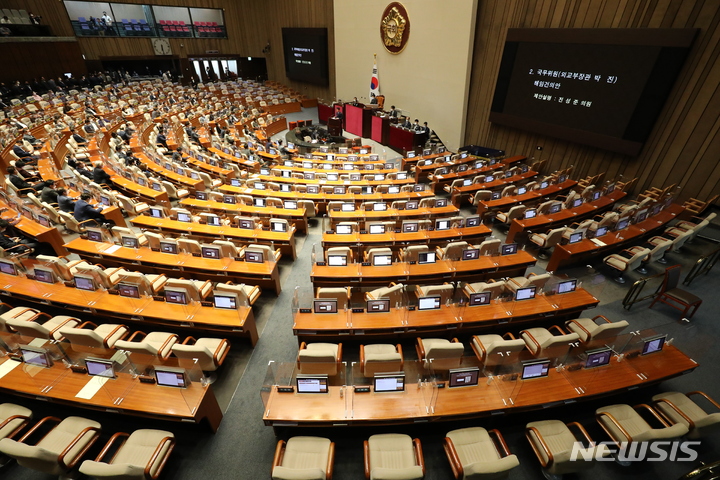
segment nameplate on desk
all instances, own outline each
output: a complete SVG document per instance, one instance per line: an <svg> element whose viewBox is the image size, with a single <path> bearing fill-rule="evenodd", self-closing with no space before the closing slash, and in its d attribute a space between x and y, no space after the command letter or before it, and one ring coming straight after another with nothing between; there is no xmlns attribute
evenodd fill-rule
<svg viewBox="0 0 720 480"><path fill-rule="evenodd" d="M278 386L277 389L278 393L294 393L295 390L293 386Z"/></svg>
<svg viewBox="0 0 720 480"><path fill-rule="evenodd" d="M444 382L438 382L436 385L437 388L444 388L446 387L446 383Z"/></svg>
<svg viewBox="0 0 720 480"><path fill-rule="evenodd" d="M301 313L312 313L312 309L308 308L300 308L299 311Z"/></svg>
<svg viewBox="0 0 720 480"><path fill-rule="evenodd" d="M336 233L332 230L328 230L327 232L326 230L326 234L331 234Z"/></svg>
<svg viewBox="0 0 720 480"><path fill-rule="evenodd" d="M154 384L156 383L154 376L148 375L139 375L137 378L141 383Z"/></svg>
<svg viewBox="0 0 720 480"><path fill-rule="evenodd" d="M71 365L71 370L75 373L87 374L87 368L81 365Z"/></svg>
<svg viewBox="0 0 720 480"><path fill-rule="evenodd" d="M365 266L371 266L371 263L369 262L362 262L362 264L360 265Z"/></svg>
<svg viewBox="0 0 720 480"><path fill-rule="evenodd" d="M354 392L357 393L369 393L371 390L370 386L355 386L354 388Z"/></svg>
<svg viewBox="0 0 720 480"><path fill-rule="evenodd" d="M414 306L408 306L407 309L409 311L413 311L417 308Z"/></svg>
<svg viewBox="0 0 720 480"><path fill-rule="evenodd" d="M362 313L364 312L364 308L352 308L352 313Z"/></svg>
<svg viewBox="0 0 720 480"><path fill-rule="evenodd" d="M360 234L367 234L367 231L366 230L362 230L361 229Z"/></svg>
<svg viewBox="0 0 720 480"><path fill-rule="evenodd" d="M316 262L316 265L319 266L326 266L326 263L324 262Z"/></svg>

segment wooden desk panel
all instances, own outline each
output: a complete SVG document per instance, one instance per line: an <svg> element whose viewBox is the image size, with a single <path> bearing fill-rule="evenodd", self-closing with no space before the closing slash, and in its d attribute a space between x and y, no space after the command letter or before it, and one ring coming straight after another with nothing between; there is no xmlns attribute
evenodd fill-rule
<svg viewBox="0 0 720 480"><path fill-rule="evenodd" d="M434 175L430 173L432 171L443 166L447 166L451 167L470 162L465 162L470 157L472 162L485 157L468 156L458 162L452 163L432 164L428 165L416 166L416 178L423 178L418 176L418 169L428 177L432 175L433 190L436 192L440 190L446 185L450 185L454 180L480 174L505 168L526 160L527 156L518 155L501 160L491 165L487 165L481 168L475 169L471 169L461 172L450 172L444 175Z"/></svg>
<svg viewBox="0 0 720 480"><path fill-rule="evenodd" d="M560 184L554 184L542 189L532 190L520 195L509 196L494 200L480 201L477 207L477 213L481 216L498 210L507 211L514 206L521 204L528 206L535 205L546 200L551 196L565 193L577 185L577 181L569 179Z"/></svg>
<svg viewBox="0 0 720 480"><path fill-rule="evenodd" d="M300 231L307 233L307 213L305 208L290 209L270 207L259 207L239 203L235 204L226 203L209 200L201 200L189 198L185 198L178 202L181 206L190 208L191 210L210 211L226 215L253 216L268 218L283 218L289 220Z"/></svg>
<svg viewBox="0 0 720 480"><path fill-rule="evenodd" d="M145 273L164 273L172 277L178 274L190 276L195 279L223 282L231 281L236 284L243 283L260 286L262 290L272 290L278 295L281 289L277 262L256 263L236 261L232 258L212 259L197 257L185 253L171 254L153 251L145 246L137 249L121 247L108 254L107 249L114 246L108 243L91 241L78 238L65 245L69 252L75 253L84 258L89 258L100 263L106 267L122 267L129 270L136 270Z"/></svg>
<svg viewBox="0 0 720 480"><path fill-rule="evenodd" d="M147 168L149 170L164 179L176 185L182 185L183 188L187 188L193 191L197 190L201 191L205 191L205 185L202 179L195 179L179 174L156 163L142 152L138 152L137 157ZM171 162L168 158L166 162Z"/></svg>
<svg viewBox="0 0 720 480"><path fill-rule="evenodd" d="M33 238L39 242L49 243L58 256L66 256L68 253L64 246L64 241L60 233L56 227L45 227L34 221L22 215L19 222L13 226L27 237ZM17 218L18 212L9 205L0 199L0 208L8 209L0 214L0 218L9 221Z"/></svg>
<svg viewBox="0 0 720 480"><path fill-rule="evenodd" d="M369 186L392 185L400 186L414 184L414 179L409 177L403 180L395 179L350 181L340 180L303 179L271 175L254 174L246 180L250 182L256 181L282 183L294 185L308 185L329 186L343 186L347 187L356 186ZM371 175L379 172L367 170L365 174ZM324 169L316 172L319 173L325 173Z"/></svg>
<svg viewBox="0 0 720 480"><path fill-rule="evenodd" d="M459 206L466 199L468 199L480 190L491 190L496 188L503 187L523 181L528 180L538 175L539 173L531 170L524 173L501 179L497 179L489 183L482 183L461 187L454 188L451 194L451 199L454 204Z"/></svg>
<svg viewBox="0 0 720 480"><path fill-rule="evenodd" d="M449 203L446 207L421 208L409 210L405 209L401 210L390 208L384 211L362 210L349 211L333 210L328 211L328 215L331 220L331 226L339 222L355 221L359 222L372 221L398 221L415 218L430 218L459 215L459 208Z"/></svg>
<svg viewBox="0 0 720 480"><path fill-rule="evenodd" d="M352 234L339 234L324 232L322 243L325 249L336 246L355 246L362 245L366 247L387 246L396 250L411 245L445 246L448 242L464 240L471 244L480 242L493 231L483 223L476 227L469 227L444 230L437 230L399 233L389 232L382 234L361 234L356 232Z"/></svg>

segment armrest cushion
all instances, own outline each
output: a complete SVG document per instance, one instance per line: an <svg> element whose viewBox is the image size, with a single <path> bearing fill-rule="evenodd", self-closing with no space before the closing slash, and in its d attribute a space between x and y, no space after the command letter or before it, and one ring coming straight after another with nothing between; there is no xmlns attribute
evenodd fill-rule
<svg viewBox="0 0 720 480"><path fill-rule="evenodd" d="M86 460L81 465L79 471L85 475L92 477L105 478L109 477L114 478L141 478L144 474L144 468L139 466L128 464L110 464L88 460Z"/></svg>
<svg viewBox="0 0 720 480"><path fill-rule="evenodd" d="M318 468L304 469L293 469L280 466L275 466L272 471L272 480L325 480L326 476L322 469Z"/></svg>
<svg viewBox="0 0 720 480"><path fill-rule="evenodd" d="M483 461L463 466L463 471L465 475L465 478L470 478L474 474L487 474L503 472L507 471L518 466L519 462L515 454L492 461Z"/></svg>
<svg viewBox="0 0 720 480"><path fill-rule="evenodd" d="M397 469L377 467L372 469L370 478L373 480L423 480L424 474L421 466L413 466L411 467L401 468Z"/></svg>

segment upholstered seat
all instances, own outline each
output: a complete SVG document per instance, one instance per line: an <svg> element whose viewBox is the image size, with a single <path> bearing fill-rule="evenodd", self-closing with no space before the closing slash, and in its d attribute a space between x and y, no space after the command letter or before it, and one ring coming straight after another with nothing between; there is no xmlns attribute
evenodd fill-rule
<svg viewBox="0 0 720 480"><path fill-rule="evenodd" d="M316 291L316 298L322 298L333 299L337 300L337 309L347 309L351 293L349 287L319 287Z"/></svg>
<svg viewBox="0 0 720 480"><path fill-rule="evenodd" d="M115 344L115 349L125 350L143 355L155 356L163 360L169 356L172 350L172 346L176 343L178 339L177 335L164 332L152 332L148 334L139 331L134 333L126 340L118 340ZM137 336L140 340L136 341Z"/></svg>
<svg viewBox="0 0 720 480"><path fill-rule="evenodd" d="M287 442L280 440L277 445L272 470L272 480L328 480L332 478L334 458L334 443L325 438L305 436L291 437Z"/></svg>
<svg viewBox="0 0 720 480"><path fill-rule="evenodd" d="M649 405L639 405L634 408L626 404L616 404L596 409L596 419L601 426L614 442L619 445L623 442L643 442L657 440L665 440L677 438L687 434L689 430L687 425L682 423L671 425L660 417ZM661 428L654 428L635 410L638 408L644 408L662 424Z"/></svg>
<svg viewBox="0 0 720 480"><path fill-rule="evenodd" d="M536 287L536 293L539 293L552 275L550 273L536 274L531 273L526 277L515 277L508 280L505 285L507 290L514 293L519 289L534 286Z"/></svg>
<svg viewBox="0 0 720 480"><path fill-rule="evenodd" d="M448 303L453 299L454 293L454 285L450 284L444 284L438 285L417 286L416 292L417 298L430 297L440 297L440 304L444 305Z"/></svg>
<svg viewBox="0 0 720 480"><path fill-rule="evenodd" d="M560 479L565 474L575 473L589 468L593 465L592 460L596 453L605 456L610 453L606 446L602 444L580 449L577 459L572 457L573 446L579 441L569 428L571 426L577 427L587 442L593 446L592 440L582 426L576 422L565 424L558 420L544 420L526 424L525 435L542 466L546 478L555 478ZM602 449L599 453L597 449Z"/></svg>
<svg viewBox="0 0 720 480"><path fill-rule="evenodd" d="M617 254L612 254L604 258L604 263L619 273L619 275L614 279L619 283L625 283L623 273L640 268L643 260L645 258L650 254L650 249L640 247L632 251L628 249L624 251L625 255Z"/></svg>
<svg viewBox="0 0 720 480"><path fill-rule="evenodd" d="M106 324L96 325L90 322L86 322L76 327L63 326L58 332L75 347L113 348L116 342L124 338L128 334L128 329L125 325L115 324Z"/></svg>
<svg viewBox="0 0 720 480"><path fill-rule="evenodd" d="M74 327L80 324L80 320L76 318L62 315L51 318L41 324L38 320L30 321L14 318L8 318L6 324L21 335L35 338L61 340L62 336L61 329L65 327Z"/></svg>
<svg viewBox="0 0 720 480"><path fill-rule="evenodd" d="M578 333L571 333L567 334L558 327L553 325L549 328L559 331L559 335L555 335L548 329L541 327L532 328L521 331L521 337L525 342L532 355L539 358L558 358L561 362L571 347L571 343L576 342L579 338Z"/></svg>
<svg viewBox="0 0 720 480"><path fill-rule="evenodd" d="M489 283L487 282L469 283L464 285L463 289L465 293L469 298L472 293L491 292L491 299L500 296L503 292L505 288L505 281L490 281Z"/></svg>
<svg viewBox="0 0 720 480"><path fill-rule="evenodd" d="M619 334L628 326L628 322L624 320L613 322L601 315L591 318L580 318L567 321L565 325L568 330L578 335L580 339L587 347L591 347L603 345L612 345Z"/></svg>
<svg viewBox="0 0 720 480"><path fill-rule="evenodd" d="M215 287L215 292L229 292L238 294L238 299L241 305L247 304L252 306L259 297L261 293L261 289L257 286L241 284L237 285L229 283L218 283Z"/></svg>
<svg viewBox="0 0 720 480"><path fill-rule="evenodd" d="M365 476L371 480L421 480L425 474L425 470L420 439L412 439L408 435L398 434L375 434L364 442Z"/></svg>
<svg viewBox="0 0 720 480"><path fill-rule="evenodd" d="M320 343L312 343L308 344L302 342L299 349L298 356L298 369L301 374L326 374L332 376L337 374L339 370L339 366L342 360L342 344Z"/></svg>
<svg viewBox="0 0 720 480"><path fill-rule="evenodd" d="M481 427L469 427L448 432L444 441L444 448L456 480L500 480L508 477L510 470L518 466L519 462L516 456L510 453L504 440L499 431L495 430L488 431ZM491 433L495 436L496 440L491 437Z"/></svg>
<svg viewBox="0 0 720 480"><path fill-rule="evenodd" d="M431 368L436 371L443 371L458 367L460 364L464 350L464 345L455 338L451 341L441 338L418 338L416 346L418 359L422 361L425 368Z"/></svg>
<svg viewBox="0 0 720 480"><path fill-rule="evenodd" d="M193 366L196 359L197 365L202 371L212 372L218 369L224 361L230 349L230 344L226 339L214 338L202 338L196 339L192 337L188 337L181 344L177 343L172 346L172 353L180 359L180 366L187 365L188 368ZM184 363L183 360L190 361Z"/></svg>
<svg viewBox="0 0 720 480"><path fill-rule="evenodd" d="M7 438L11 438L17 434L29 421L32 417L32 411L22 406L9 403L0 404L0 439Z"/></svg>
<svg viewBox="0 0 720 480"><path fill-rule="evenodd" d="M706 394L700 391L697 391L684 394L677 392L666 392L655 395L652 399L656 408L664 418L668 419L673 423L686 425L689 429L688 438L697 439L709 433L720 429L720 413L717 412L709 414L689 397L693 395L702 396L711 404L720 410L720 405Z"/></svg>
<svg viewBox="0 0 720 480"><path fill-rule="evenodd" d="M398 372L403 370L403 363L402 346L399 344L395 345L387 344L370 344L368 345L360 345L360 363L364 376L371 377L377 373Z"/></svg>
<svg viewBox="0 0 720 480"><path fill-rule="evenodd" d="M502 336L497 334L475 335L472 338L471 346L477 357L483 366L490 367L500 365L511 365L518 362L521 353L526 347L524 339L515 339L512 334L507 333Z"/></svg>
<svg viewBox="0 0 720 480"><path fill-rule="evenodd" d="M405 293L405 285L401 283L399 284L392 283L387 287L382 287L366 292L365 295L365 300L389 299L392 307L396 307L405 303L404 299Z"/></svg>

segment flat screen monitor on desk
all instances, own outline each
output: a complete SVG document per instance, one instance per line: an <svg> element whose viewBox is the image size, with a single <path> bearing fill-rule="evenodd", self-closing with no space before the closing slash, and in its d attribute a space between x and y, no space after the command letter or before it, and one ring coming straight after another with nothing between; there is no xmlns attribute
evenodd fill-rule
<svg viewBox="0 0 720 480"><path fill-rule="evenodd" d="M407 158L414 158L416 157L416 153L414 152L407 152Z"/></svg>
<svg viewBox="0 0 720 480"><path fill-rule="evenodd" d="M429 264L436 263L436 252L432 252L428 251L430 252L420 252L418 255L418 264Z"/></svg>
<svg viewBox="0 0 720 480"><path fill-rule="evenodd" d="M469 302L469 306L475 306L486 305L490 304L492 294L489 292L479 292L470 294Z"/></svg>
<svg viewBox="0 0 720 480"><path fill-rule="evenodd" d="M201 246L201 254L202 258L215 259L220 259L222 255L221 252L221 248L217 246Z"/></svg>
<svg viewBox="0 0 720 480"><path fill-rule="evenodd" d="M536 217L537 213L537 210L533 208L529 209L527 209L524 213L524 219L530 219Z"/></svg>
<svg viewBox="0 0 720 480"><path fill-rule="evenodd" d="M147 186L147 181L142 177L137 177L137 182L140 186L145 187Z"/></svg>
<svg viewBox="0 0 720 480"><path fill-rule="evenodd" d="M338 309L338 301L335 299L330 299L325 298L321 299L314 299L313 304L313 309L314 313L337 313Z"/></svg>
<svg viewBox="0 0 720 480"><path fill-rule="evenodd" d="M208 199L207 192L201 192L199 191L195 193L195 198L198 200L206 201Z"/></svg>
<svg viewBox="0 0 720 480"><path fill-rule="evenodd" d="M220 309L229 309L236 310L239 303L238 300L237 294L229 293L219 293L215 292L213 295L213 307Z"/></svg>
<svg viewBox="0 0 720 480"><path fill-rule="evenodd" d="M176 241L160 241L160 251L164 253L174 254L178 254L178 250Z"/></svg>
<svg viewBox="0 0 720 480"><path fill-rule="evenodd" d="M503 244L501 247L501 255L512 255L517 253L518 249L518 244L516 243L511 243L509 244Z"/></svg>
<svg viewBox="0 0 720 480"><path fill-rule="evenodd" d="M640 355L645 355L661 351L665 345L667 335L663 334L659 335L643 339L643 347Z"/></svg>
<svg viewBox="0 0 720 480"><path fill-rule="evenodd" d="M53 284L55 283L55 275L52 269L44 267L38 266L34 266L34 272L35 280L46 283Z"/></svg>
<svg viewBox="0 0 720 480"><path fill-rule="evenodd" d="M416 184L415 186L414 184L413 191L416 192L421 192L425 191L425 185L423 184Z"/></svg>
<svg viewBox="0 0 720 480"><path fill-rule="evenodd" d="M176 304L183 305L187 305L188 301L185 290L168 287L164 287L164 295L166 303Z"/></svg>
<svg viewBox="0 0 720 480"><path fill-rule="evenodd" d="M304 168L309 168L307 169L313 168L313 163L311 162L302 162L303 169Z"/></svg>
<svg viewBox="0 0 720 480"><path fill-rule="evenodd" d="M384 175L382 174L375 174L374 177L374 181L383 181L384 179Z"/></svg>
<svg viewBox="0 0 720 480"><path fill-rule="evenodd" d="M158 191L162 191L162 187L160 183L157 183L153 182L152 187L153 190Z"/></svg>
<svg viewBox="0 0 720 480"><path fill-rule="evenodd" d="M288 224L284 222L270 221L271 227L271 231L276 232L287 232L287 230Z"/></svg>
<svg viewBox="0 0 720 480"><path fill-rule="evenodd" d="M485 181L485 183L490 183L494 181L495 179L493 175L488 175L490 176L486 176Z"/></svg>
<svg viewBox="0 0 720 480"><path fill-rule="evenodd" d="M132 236L121 236L121 242L123 247L130 248L139 248L139 241L136 237Z"/></svg>
<svg viewBox="0 0 720 480"><path fill-rule="evenodd" d="M605 188L605 193L606 195L610 194L614 191L615 187L615 183L609 183Z"/></svg>
<svg viewBox="0 0 720 480"><path fill-rule="evenodd" d="M472 179L464 179L462 185L463 186L468 186L472 185Z"/></svg>
<svg viewBox="0 0 720 480"><path fill-rule="evenodd" d="M238 227L242 229L254 229L254 221L249 219L239 219L238 222Z"/></svg>
<svg viewBox="0 0 720 480"><path fill-rule="evenodd" d="M501 192L499 191L493 191L491 194L491 200L496 200L501 198Z"/></svg>
<svg viewBox="0 0 720 480"><path fill-rule="evenodd" d="M558 283L556 287L556 293L561 294L568 293L572 292L576 290L577 283L577 279L570 279Z"/></svg>
<svg viewBox="0 0 720 480"><path fill-rule="evenodd" d="M237 200L235 196L231 195L224 195L223 198L223 203L232 204L236 204L237 202Z"/></svg>
<svg viewBox="0 0 720 480"><path fill-rule="evenodd" d="M648 209L644 209L639 211L638 211L634 219L634 223L638 223L642 222L647 218L648 214Z"/></svg>
<svg viewBox="0 0 720 480"><path fill-rule="evenodd" d="M180 211L177 215L177 220L181 222L185 222L188 223L192 221L191 215L187 213L181 212Z"/></svg>
<svg viewBox="0 0 720 480"><path fill-rule="evenodd" d="M10 275L17 275L17 266L13 263L0 260L0 273L2 273Z"/></svg>
<svg viewBox="0 0 720 480"><path fill-rule="evenodd" d="M437 208L446 207L447 205L447 199L436 199L435 201L435 205L433 205Z"/></svg>
<svg viewBox="0 0 720 480"><path fill-rule="evenodd" d="M601 191L597 190L595 190L592 195L591 197L591 201L595 201L599 199L601 195Z"/></svg>
<svg viewBox="0 0 720 480"><path fill-rule="evenodd" d="M369 227L369 233L372 234L384 234L385 232L385 225L383 224L371 224Z"/></svg>
<svg viewBox="0 0 720 480"><path fill-rule="evenodd" d="M259 251L250 251L246 250L245 253L245 261L249 263L264 263L263 252Z"/></svg>
<svg viewBox="0 0 720 480"><path fill-rule="evenodd" d="M37 217L37 222L42 226L48 228L50 228L51 225L50 220L46 215L38 214Z"/></svg>
<svg viewBox="0 0 720 480"><path fill-rule="evenodd" d="M441 297L437 296L431 297L423 297L419 298L418 303L418 310L428 310L439 309L441 305Z"/></svg>
<svg viewBox="0 0 720 480"><path fill-rule="evenodd" d="M476 216L474 217L467 217L465 220L465 226L468 227L476 227L480 225L481 221L480 222L480 217Z"/></svg>
<svg viewBox="0 0 720 480"><path fill-rule="evenodd" d="M400 187L396 185L392 185L388 187L388 194L396 194L400 192Z"/></svg>
<svg viewBox="0 0 720 480"><path fill-rule="evenodd" d="M96 285L94 280L95 279L88 275L75 274L74 279L75 287L78 289L88 291L96 291Z"/></svg>
<svg viewBox="0 0 720 480"><path fill-rule="evenodd" d="M346 202L341 204L341 211L346 212L350 212L355 211L355 204L352 202Z"/></svg>
<svg viewBox="0 0 720 480"><path fill-rule="evenodd" d="M327 176L327 180L330 181L337 181L339 178L337 173L328 173ZM330 165L325 165L326 167L330 167Z"/></svg>
<svg viewBox="0 0 720 480"><path fill-rule="evenodd" d="M181 368L171 367L158 367L154 367L154 373L157 385L162 386L178 388L186 388L190 382L187 377L185 370Z"/></svg>
<svg viewBox="0 0 720 480"><path fill-rule="evenodd" d="M535 298L536 292L536 286L529 286L531 287L520 288L516 290L515 296L515 300L519 301L522 300L531 299Z"/></svg>
<svg viewBox="0 0 720 480"><path fill-rule="evenodd" d="M529 361L523 362L523 367L521 377L522 380L524 380L544 377L548 376L550 364L550 360L536 360L534 361Z"/></svg>
<svg viewBox="0 0 720 480"><path fill-rule="evenodd" d="M540 185L540 189L546 189L549 185L550 184L546 181L542 181Z"/></svg>
<svg viewBox="0 0 720 480"><path fill-rule="evenodd" d="M363 180L362 179L362 175L358 173L351 173L349 179L354 182Z"/></svg>
<svg viewBox="0 0 720 480"><path fill-rule="evenodd" d="M291 189L290 185L285 184L281 184L280 187L280 191L283 192L290 192L291 190Z"/></svg>
<svg viewBox="0 0 720 480"><path fill-rule="evenodd" d="M102 231L102 230L95 228L90 227L86 229L86 232L88 240L98 242L103 242L104 240L104 235Z"/></svg>
<svg viewBox="0 0 720 480"><path fill-rule="evenodd" d="M403 233L409 233L416 232L419 230L419 226L418 222L406 222L408 223L403 223L402 229Z"/></svg>
<svg viewBox="0 0 720 480"><path fill-rule="evenodd" d="M370 313L389 312L390 308L390 299L380 299L378 300L367 300L367 312Z"/></svg>
<svg viewBox="0 0 720 480"><path fill-rule="evenodd" d="M266 206L266 199L264 198L254 198L253 203L255 207L259 207L262 208Z"/></svg>
<svg viewBox="0 0 720 480"><path fill-rule="evenodd" d="M48 352L44 348L40 348L26 345L19 345L19 349L23 360L26 364L47 368L51 367L53 363Z"/></svg>
<svg viewBox="0 0 720 480"><path fill-rule="evenodd" d="M551 205L548 211L548 214L553 214L558 213L561 209L562 208L562 204L560 203L555 203Z"/></svg>
<svg viewBox="0 0 720 480"><path fill-rule="evenodd" d="M347 264L347 256L345 255L328 255L328 266L346 266Z"/></svg>
<svg viewBox="0 0 720 480"><path fill-rule="evenodd" d="M435 229L438 230L446 230L450 229L450 221L448 220L437 220L435 225Z"/></svg>
<svg viewBox="0 0 720 480"><path fill-rule="evenodd" d="M568 243L572 244L580 242L583 238L583 232L581 232L571 233Z"/></svg>
<svg viewBox="0 0 720 480"><path fill-rule="evenodd" d="M398 373L376 374L373 379L373 391L377 393L400 392L405 391L405 374L398 372Z"/></svg>
<svg viewBox="0 0 720 480"><path fill-rule="evenodd" d="M89 357L85 359L85 363L87 370L88 375L92 376L96 376L108 378L115 378L116 375L114 367L114 363L112 360L108 360L96 358L91 358Z"/></svg>
<svg viewBox="0 0 720 480"><path fill-rule="evenodd" d="M297 393L329 393L328 375L312 375L298 374L296 377L296 387Z"/></svg>
<svg viewBox="0 0 720 480"><path fill-rule="evenodd" d="M473 249L466 249L462 251L462 260L474 260L479 258L479 249L475 248L471 248Z"/></svg>
<svg viewBox="0 0 720 480"><path fill-rule="evenodd" d="M333 194L340 195L344 195L346 192L345 187L343 186L337 186L333 187Z"/></svg>
<svg viewBox="0 0 720 480"><path fill-rule="evenodd" d="M408 175L407 172L398 172L396 176L397 180L405 180L409 177L406 176Z"/></svg>
<svg viewBox="0 0 720 480"><path fill-rule="evenodd" d="M150 216L153 218L164 218L164 215L162 209L158 208L152 208L151 206L150 211Z"/></svg>
<svg viewBox="0 0 720 480"><path fill-rule="evenodd" d="M232 178L234 179L231 179L231 186L237 187L241 186L240 180Z"/></svg>
<svg viewBox="0 0 720 480"><path fill-rule="evenodd" d="M526 193L527 191L527 187L523 186L517 189L517 195L522 195Z"/></svg>
<svg viewBox="0 0 720 480"><path fill-rule="evenodd" d="M392 264L392 256L390 255L374 255L373 257L372 266L388 266Z"/></svg>
<svg viewBox="0 0 720 480"><path fill-rule="evenodd" d="M579 207L583 203L583 199L581 198L577 198L573 200L572 207L573 208Z"/></svg>
<svg viewBox="0 0 720 480"><path fill-rule="evenodd" d="M608 227L606 226L600 226L595 232L595 237L600 237L605 235L608 231Z"/></svg>
<svg viewBox="0 0 720 480"><path fill-rule="evenodd" d="M375 211L386 211L387 209L387 204L382 202L377 202L372 204L372 210Z"/></svg>
<svg viewBox="0 0 720 480"><path fill-rule="evenodd" d="M587 356L585 364L585 368L591 368L603 366L609 364L613 352L610 348L604 347L585 352Z"/></svg>
<svg viewBox="0 0 720 480"><path fill-rule="evenodd" d="M209 216L205 216L207 224L208 225L216 226L220 226L222 223L220 217L212 215L207 215Z"/></svg>
<svg viewBox="0 0 720 480"><path fill-rule="evenodd" d="M283 203L284 208L287 209L291 209L293 210L298 208L298 204L297 201L293 200L285 200Z"/></svg>
<svg viewBox="0 0 720 480"><path fill-rule="evenodd" d="M411 210L418 209L419 207L419 201L417 200L409 200L406 202L405 209L407 210Z"/></svg>
<svg viewBox="0 0 720 480"><path fill-rule="evenodd" d="M659 203L656 203L650 210L650 216L654 216L658 214L662 209L663 207L663 205Z"/></svg>
<svg viewBox="0 0 720 480"><path fill-rule="evenodd" d="M119 295L125 297L136 298L140 298L139 287L136 285L123 283L119 283L118 286Z"/></svg>
<svg viewBox="0 0 720 480"><path fill-rule="evenodd" d="M314 180L315 178L315 174L313 173L308 172L304 173L304 179L307 180ZM305 167L308 168L310 167Z"/></svg>
<svg viewBox="0 0 720 480"><path fill-rule="evenodd" d="M384 169L389 170L393 169L394 167L394 163L384 163ZM373 159L371 155L370 161L371 160L377 160L377 156Z"/></svg>
<svg viewBox="0 0 720 480"><path fill-rule="evenodd" d="M615 230L618 231L625 229L629 224L630 222L629 218L626 217L624 218L619 219L616 225Z"/></svg>
<svg viewBox="0 0 720 480"><path fill-rule="evenodd" d="M352 232L352 226L350 225L337 225L335 229L335 233L338 234L351 234Z"/></svg>
<svg viewBox="0 0 720 480"><path fill-rule="evenodd" d="M470 367L466 368L449 369L449 377L448 388L460 387L475 386L479 384L479 376L480 372L478 367Z"/></svg>

